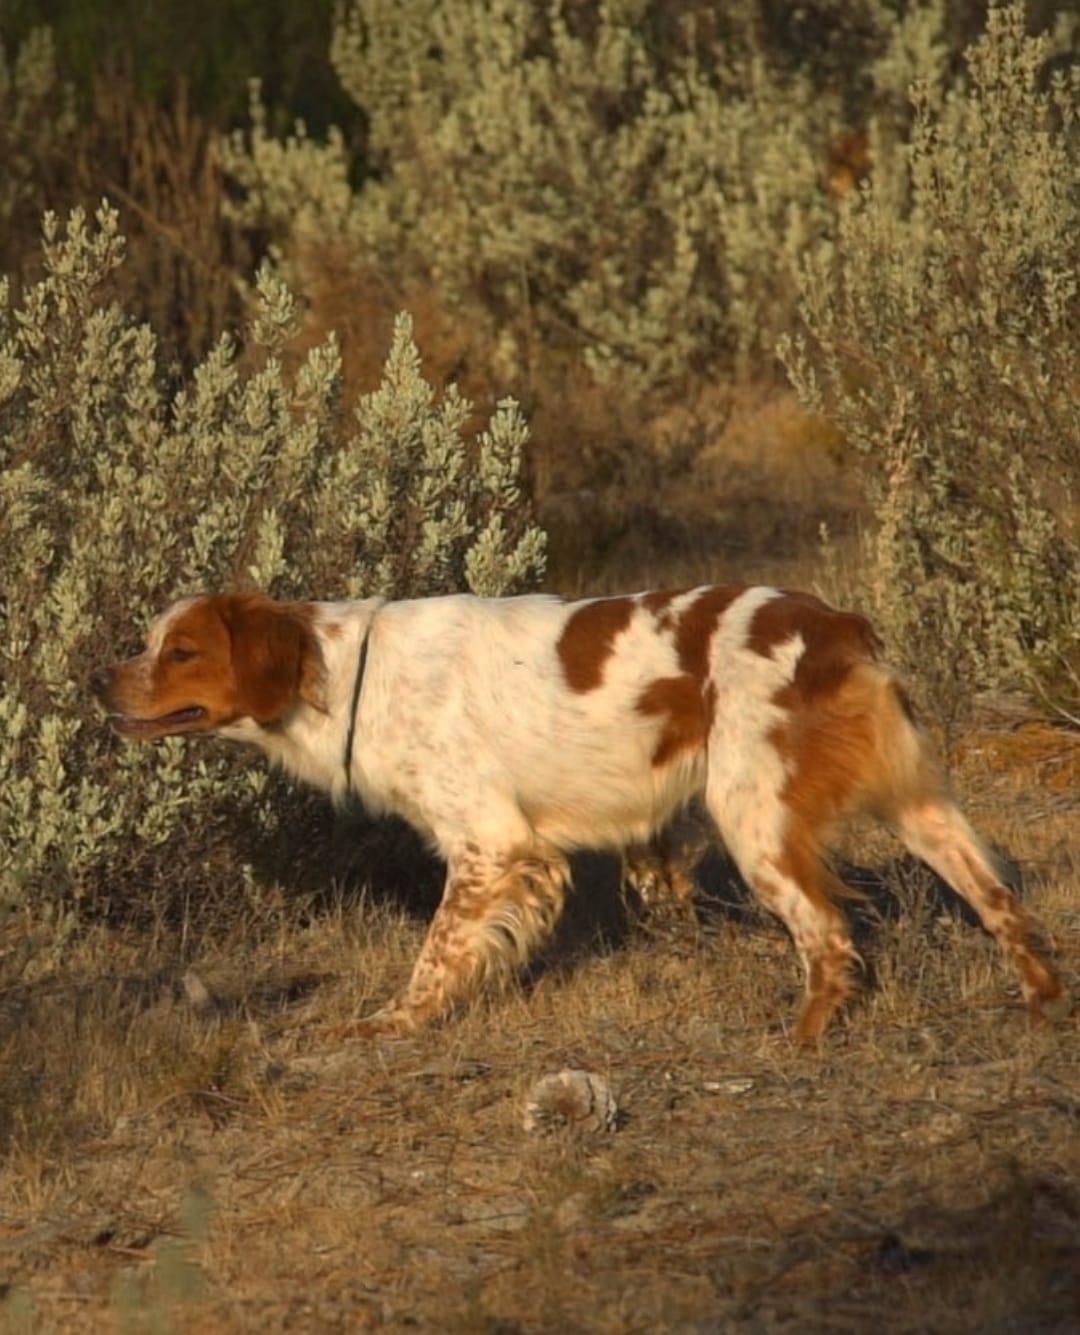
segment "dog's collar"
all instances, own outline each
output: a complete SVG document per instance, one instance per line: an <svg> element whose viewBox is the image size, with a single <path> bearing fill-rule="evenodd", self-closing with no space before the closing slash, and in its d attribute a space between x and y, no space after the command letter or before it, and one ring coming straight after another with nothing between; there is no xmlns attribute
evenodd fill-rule
<svg viewBox="0 0 1080 1335"><path fill-rule="evenodd" d="M355 737L359 703L366 669L371 628L375 617L373 612L364 631L359 651L350 709L349 722L343 757L343 766L345 774L346 795L351 796L353 792L352 771L352 756Z"/></svg>

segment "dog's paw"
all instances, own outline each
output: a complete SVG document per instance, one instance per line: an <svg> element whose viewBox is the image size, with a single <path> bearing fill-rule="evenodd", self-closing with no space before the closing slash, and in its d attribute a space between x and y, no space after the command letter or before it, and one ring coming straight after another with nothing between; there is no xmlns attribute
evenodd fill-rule
<svg viewBox="0 0 1080 1335"><path fill-rule="evenodd" d="M1050 996L1035 997L1029 1003L1029 1014L1034 1022L1047 1021L1051 1023L1060 1023L1072 1013L1073 1001L1069 992L1063 988L1059 988L1056 993Z"/></svg>

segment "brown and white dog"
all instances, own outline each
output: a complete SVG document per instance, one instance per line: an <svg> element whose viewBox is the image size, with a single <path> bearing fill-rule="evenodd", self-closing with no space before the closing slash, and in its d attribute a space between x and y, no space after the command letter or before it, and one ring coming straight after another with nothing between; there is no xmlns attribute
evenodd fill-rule
<svg viewBox="0 0 1080 1335"><path fill-rule="evenodd" d="M863 809L881 818L969 903L1015 967L1031 1016L1066 1014L1070 1001L1054 969L1037 949L1038 927L1009 892L993 859L951 800L895 676L878 661L878 640L867 621L807 595L760 587L702 587L569 602L545 595L487 599L464 595L395 602L279 603L257 595L200 596L176 603L152 624L143 653L95 673L93 688L125 738L211 732L254 745L298 777L342 800L353 791L372 812L397 812L425 836L448 863L445 893L404 993L359 1026L363 1033L406 1033L465 1000L493 965L523 963L560 914L569 880L567 854L574 849L621 849L647 841L693 798L700 798L748 885L787 926L805 970L806 992L795 1037L815 1041L852 989L853 946L836 898L843 892L824 860L823 841L836 819Z"/></svg>

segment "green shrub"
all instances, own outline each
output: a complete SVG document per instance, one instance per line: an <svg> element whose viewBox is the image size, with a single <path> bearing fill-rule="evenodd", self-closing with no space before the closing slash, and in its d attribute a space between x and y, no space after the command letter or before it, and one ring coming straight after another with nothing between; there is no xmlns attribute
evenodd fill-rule
<svg viewBox="0 0 1080 1335"><path fill-rule="evenodd" d="M501 403L487 428L470 441L461 433L470 408L452 388L439 403L422 377L408 317L400 315L381 387L360 401L351 424L338 405L339 351L332 336L288 371L284 351L294 320L293 297L265 271L260 274L253 346L243 355L224 337L179 391L166 397L152 333L108 301L108 283L124 255L115 212L103 204L93 225L77 210L64 226L45 216L44 278L11 310L7 284L0 286L0 885L0 903L139 897L149 885L191 893L223 876L237 878L246 837L272 829L281 807L267 801L267 775L210 744L188 750L176 739L146 748L118 744L95 712L83 686L93 667L116 656L169 600L200 588L255 585L284 596L414 595L467 586L487 595L527 587L543 569L544 536L530 521L517 482L526 428L512 400Z"/></svg>
<svg viewBox="0 0 1080 1335"><path fill-rule="evenodd" d="M521 371L540 347L563 347L640 388L681 382L691 372L772 359L772 346L795 306L795 264L833 225L834 207L823 185L826 146L845 113L840 81L815 83L794 62L774 60L760 3L670 5L664 0L612 0L595 8L562 0L527 5L499 0L352 0L339 16L331 53L341 81L367 117L366 178L359 192L350 188L351 153L340 134L316 144L301 127L283 143L268 136L266 112L255 94L251 135L236 135L222 148L226 168L242 188L241 217L265 225L291 253L335 239L388 281L426 283L483 318L510 371ZM884 46L893 19L885 4L859 5L871 47ZM844 6L824 7L840 26Z"/></svg>
<svg viewBox="0 0 1080 1335"><path fill-rule="evenodd" d="M966 52L966 75L952 91L924 76L914 84L911 141L899 164L902 183L875 180L842 218L834 252L820 254L803 269L804 340L787 344L784 357L806 406L832 415L862 459L879 522L869 553L876 611L897 651L929 684L946 712L961 715L977 690L1022 685L1056 701L1075 716L1080 630L1080 554L1075 539L1077 488L1080 483L1080 408L1075 357L1080 333L1080 81L1077 70L1045 80L1050 38L1026 35L1024 5L990 9L986 33ZM1075 40L1076 26L1058 32Z"/></svg>

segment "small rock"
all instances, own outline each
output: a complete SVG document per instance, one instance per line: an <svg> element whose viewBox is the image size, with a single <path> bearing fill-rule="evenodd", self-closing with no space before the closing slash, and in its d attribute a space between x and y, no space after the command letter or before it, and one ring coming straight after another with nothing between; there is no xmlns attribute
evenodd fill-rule
<svg viewBox="0 0 1080 1335"><path fill-rule="evenodd" d="M618 1117L618 1105L607 1082L597 1074L574 1068L565 1068L559 1072L542 1077L532 1087L526 1099L523 1126L528 1133L543 1133L562 1126L570 1126L588 1131L614 1131Z"/></svg>
<svg viewBox="0 0 1080 1335"><path fill-rule="evenodd" d="M721 1080L704 1081L703 1086L704 1091L710 1093L722 1093L730 1095L740 1095L751 1091L754 1087L755 1082L753 1078L747 1077L734 1077Z"/></svg>

